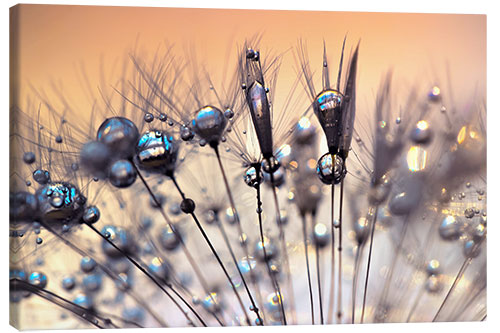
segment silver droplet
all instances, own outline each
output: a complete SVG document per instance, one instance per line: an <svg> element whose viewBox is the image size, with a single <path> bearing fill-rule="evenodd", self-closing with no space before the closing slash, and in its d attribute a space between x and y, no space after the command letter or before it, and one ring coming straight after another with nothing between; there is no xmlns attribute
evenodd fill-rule
<svg viewBox="0 0 500 333"><path fill-rule="evenodd" d="M136 152L136 159L140 168L150 172L163 174L174 171L176 162L177 160L178 148L177 144L173 142L173 138L163 131L149 131L142 135L137 145Z"/></svg>
<svg viewBox="0 0 500 333"><path fill-rule="evenodd" d="M109 173L109 177L110 183L114 186L118 188L125 188L131 186L135 181L137 176L137 172L135 168L129 160L117 160L110 166Z"/></svg>
<svg viewBox="0 0 500 333"><path fill-rule="evenodd" d="M257 241L255 245L255 257L261 261L268 261L276 257L278 253L278 249L272 241L266 237L264 237L264 246L260 240ZM264 256L264 247L265 247L266 256Z"/></svg>
<svg viewBox="0 0 500 333"><path fill-rule="evenodd" d="M134 154L136 145L139 135L138 129L133 122L126 118L122 117L115 117L107 119L102 123L97 132L97 140L100 142L105 144L109 148L112 155L116 157L126 159L132 157Z"/></svg>
<svg viewBox="0 0 500 333"><path fill-rule="evenodd" d="M431 141L433 133L429 126L428 122L424 120L420 120L413 129L410 135L412 141L418 144L427 144Z"/></svg>
<svg viewBox="0 0 500 333"><path fill-rule="evenodd" d="M481 252L481 241L480 241L473 239L469 239L464 242L463 252L466 258L474 258L478 256Z"/></svg>
<svg viewBox="0 0 500 333"><path fill-rule="evenodd" d="M121 228L110 225L106 225L101 230L101 234L105 235L106 234L110 236L106 238L118 247L118 248L127 253L134 253L136 246L132 235L125 230ZM122 254L106 240L102 240L102 249L105 254L110 257L114 258L118 258L122 256Z"/></svg>
<svg viewBox="0 0 500 333"><path fill-rule="evenodd" d="M31 164L35 162L36 161L36 157L34 153L32 152L25 152L23 155L23 161L27 164Z"/></svg>
<svg viewBox="0 0 500 333"><path fill-rule="evenodd" d="M425 283L425 287L427 292L432 293L436 293L440 291L442 287L441 279L440 279L438 275L430 275L427 279Z"/></svg>
<svg viewBox="0 0 500 333"><path fill-rule="evenodd" d="M469 219L471 219L475 216L475 212L474 208L470 207L466 209L465 208L464 215L465 217Z"/></svg>
<svg viewBox="0 0 500 333"><path fill-rule="evenodd" d="M91 309L93 306L93 299L89 296L85 294L81 293L76 296L76 297L73 301L75 304L87 309Z"/></svg>
<svg viewBox="0 0 500 333"><path fill-rule="evenodd" d="M438 260L434 259L432 260L430 260L426 268L426 270L427 274L432 275L436 275L440 273L440 264Z"/></svg>
<svg viewBox="0 0 500 333"><path fill-rule="evenodd" d="M72 276L68 276L64 278L63 278L62 282L62 286L65 290L70 291L75 287L76 283L76 281L74 277Z"/></svg>
<svg viewBox="0 0 500 333"><path fill-rule="evenodd" d="M389 176L386 174L376 181L377 182L372 182L368 195L369 197L369 202L373 205L379 205L384 202L387 198L390 192L391 188L391 184Z"/></svg>
<svg viewBox="0 0 500 333"><path fill-rule="evenodd" d="M174 250L179 246L180 242L177 235L173 232L171 228L167 226L167 227L162 229L158 238L160 243L164 249L170 251Z"/></svg>
<svg viewBox="0 0 500 333"><path fill-rule="evenodd" d="M243 176L244 180L247 185L251 187L255 187L262 183L264 179L262 172L257 173L257 171L255 167L251 166L246 170L244 175Z"/></svg>
<svg viewBox="0 0 500 333"><path fill-rule="evenodd" d="M356 237L358 244L363 244L367 239L370 233L370 227L369 229L370 221L367 217L361 217L357 219L357 220L354 224L354 229Z"/></svg>
<svg viewBox="0 0 500 333"><path fill-rule="evenodd" d="M85 275L82 281L82 284L85 291L91 293L91 292L95 292L101 289L102 283L102 278L100 274L95 273L93 274Z"/></svg>
<svg viewBox="0 0 500 333"><path fill-rule="evenodd" d="M60 182L56 183L50 183L38 189L36 195L38 202L38 209L41 219L45 222L55 223L73 221L79 220L83 211L82 196L77 188L72 184L64 182Z"/></svg>
<svg viewBox="0 0 500 333"><path fill-rule="evenodd" d="M95 206L90 206L85 209L85 210L82 218L85 223L91 224L95 223L99 220L100 216L100 212L98 208Z"/></svg>
<svg viewBox="0 0 500 333"><path fill-rule="evenodd" d="M203 139L208 143L213 144L217 144L220 140L226 126L227 120L223 113L218 109L212 106L206 106L199 110L195 117L192 121L192 126L193 130L199 137Z"/></svg>
<svg viewBox="0 0 500 333"><path fill-rule="evenodd" d="M144 121L148 123L151 123L154 119L154 115L150 113L146 113L144 116Z"/></svg>
<svg viewBox="0 0 500 333"><path fill-rule="evenodd" d="M439 228L439 233L442 239L449 241L456 240L462 235L463 231L463 224L454 216L448 214L443 220Z"/></svg>
<svg viewBox="0 0 500 333"><path fill-rule="evenodd" d="M38 272L32 272L29 277L28 282L33 285L37 286L41 288L45 288L46 287L48 282L47 277L44 273Z"/></svg>
<svg viewBox="0 0 500 333"><path fill-rule="evenodd" d="M335 184L339 184L346 174L346 171L344 167L344 163L341 157L337 155L333 155L329 153L326 153L319 159L317 164L316 171L319 178L323 183L328 185Z"/></svg>
<svg viewBox="0 0 500 333"><path fill-rule="evenodd" d="M83 257L80 262L80 267L83 272L88 273L92 272L97 266L97 264L94 259L93 259L89 257Z"/></svg>
<svg viewBox="0 0 500 333"><path fill-rule="evenodd" d="M33 172L33 178L38 184L43 185L44 185L50 182L50 171L38 169Z"/></svg>
<svg viewBox="0 0 500 333"><path fill-rule="evenodd" d="M433 86L435 87L432 87L428 94L428 97L429 101L433 102L437 102L441 100L441 91L439 87L437 86Z"/></svg>
<svg viewBox="0 0 500 333"><path fill-rule="evenodd" d="M321 248L326 246L329 242L330 238L330 234L328 233L328 229L325 224L321 223L316 223L316 224L313 229L313 240L316 245Z"/></svg>

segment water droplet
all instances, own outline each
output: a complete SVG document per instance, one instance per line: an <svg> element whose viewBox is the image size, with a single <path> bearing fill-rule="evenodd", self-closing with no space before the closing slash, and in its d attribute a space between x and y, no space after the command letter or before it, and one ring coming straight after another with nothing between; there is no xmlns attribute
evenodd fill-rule
<svg viewBox="0 0 500 333"><path fill-rule="evenodd" d="M44 185L50 182L50 175L49 171L38 169L33 172L33 179L38 183L41 185Z"/></svg>
<svg viewBox="0 0 500 333"><path fill-rule="evenodd" d="M474 208L466 208L464 212L464 216L469 219L473 218L475 216L475 212Z"/></svg>
<svg viewBox="0 0 500 333"><path fill-rule="evenodd" d="M36 161L36 157L34 153L32 152L25 152L23 155L23 161L27 164L31 164L35 162Z"/></svg>

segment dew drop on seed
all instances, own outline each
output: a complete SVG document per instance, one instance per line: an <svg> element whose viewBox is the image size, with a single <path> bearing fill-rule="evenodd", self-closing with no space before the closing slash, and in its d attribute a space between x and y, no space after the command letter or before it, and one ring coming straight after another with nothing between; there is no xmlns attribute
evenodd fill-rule
<svg viewBox="0 0 500 333"><path fill-rule="evenodd" d="M28 280L29 283L33 285L37 286L41 288L45 288L47 285L47 277L44 273L38 272L32 272L29 277Z"/></svg>
<svg viewBox="0 0 500 333"><path fill-rule="evenodd" d="M95 268L96 268L97 264L94 259L93 259L89 257L83 257L80 262L80 267L83 272L88 273L92 272Z"/></svg>
<svg viewBox="0 0 500 333"><path fill-rule="evenodd" d="M95 206L89 206L91 207L87 207L84 212L82 218L85 223L91 224L95 223L99 220L100 216L100 212L98 208Z"/></svg>
<svg viewBox="0 0 500 333"><path fill-rule="evenodd" d="M23 161L27 164L31 164L35 162L36 161L36 157L34 153L32 152L25 152L23 155Z"/></svg>
<svg viewBox="0 0 500 333"><path fill-rule="evenodd" d="M473 218L475 216L475 212L474 208L466 208L464 212L464 216L469 219Z"/></svg>
<svg viewBox="0 0 500 333"><path fill-rule="evenodd" d="M233 118L234 114L234 112L230 109L226 109L224 113L224 116L228 119L229 119Z"/></svg>
<svg viewBox="0 0 500 333"><path fill-rule="evenodd" d="M45 170L38 169L33 172L33 179L38 183L41 185L43 185L47 184L50 180L50 175L49 171Z"/></svg>

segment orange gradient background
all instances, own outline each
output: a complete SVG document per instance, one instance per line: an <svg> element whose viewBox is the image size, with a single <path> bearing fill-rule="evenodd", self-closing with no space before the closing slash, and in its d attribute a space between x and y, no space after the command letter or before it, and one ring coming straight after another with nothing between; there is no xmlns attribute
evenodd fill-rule
<svg viewBox="0 0 500 333"><path fill-rule="evenodd" d="M295 80L296 63L292 54L299 38L307 42L312 67L318 74L321 69L323 45L325 39L332 67L336 71L343 38L347 33L346 54L361 40L359 65L358 94L361 103L372 102L381 78L390 69L407 83L428 86L446 80L448 66L456 96L467 94L468 99L475 90L483 99L486 93L486 15L378 13L297 11L239 10L79 6L38 5L20 5L13 8L19 15L13 26L14 38L18 43L14 50L11 66L15 68L12 83L18 94L13 102L22 103L30 91L28 84L42 88L52 81L59 82L76 93L81 86L74 73L83 62L88 71L92 85L96 85L100 66L111 66L120 61L138 44L153 53L159 45L167 42L175 45L175 55L182 57L185 48L194 47L198 56L214 71L225 66L225 56L229 49L236 57L237 45L242 45L245 39L262 33L261 49L271 49L277 53L285 52L278 84L284 80Z"/></svg>

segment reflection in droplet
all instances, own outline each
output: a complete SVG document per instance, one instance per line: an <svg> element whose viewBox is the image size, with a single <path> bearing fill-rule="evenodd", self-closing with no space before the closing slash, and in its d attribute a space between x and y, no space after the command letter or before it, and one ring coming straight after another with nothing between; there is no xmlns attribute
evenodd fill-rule
<svg viewBox="0 0 500 333"><path fill-rule="evenodd" d="M407 161L408 169L412 172L416 172L424 170L426 168L427 160L427 154L426 150L419 146L414 146L409 149L409 150L407 154Z"/></svg>

